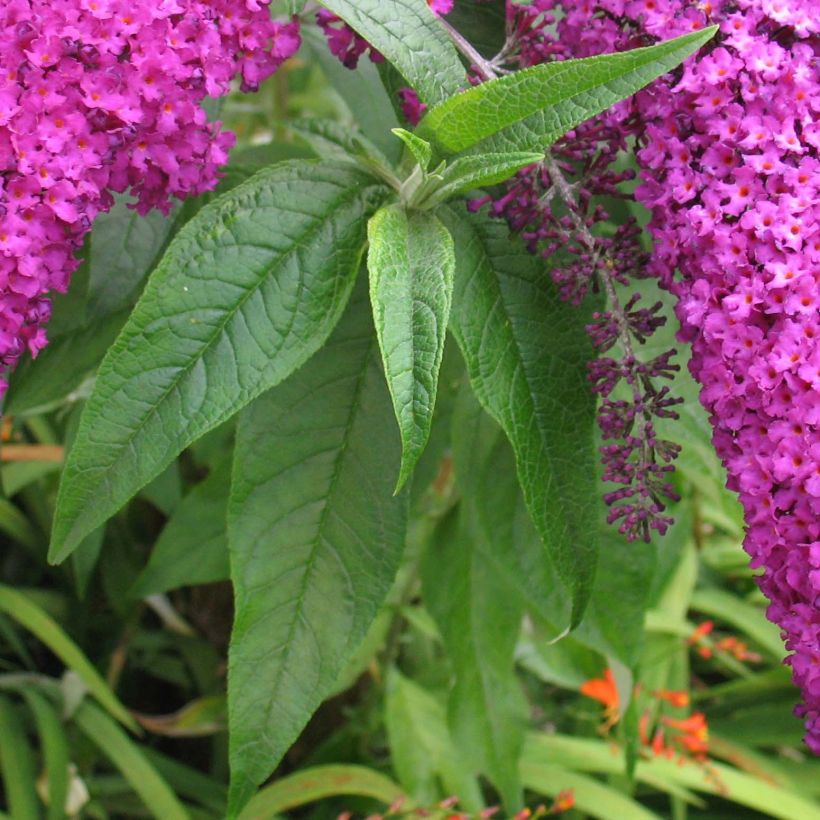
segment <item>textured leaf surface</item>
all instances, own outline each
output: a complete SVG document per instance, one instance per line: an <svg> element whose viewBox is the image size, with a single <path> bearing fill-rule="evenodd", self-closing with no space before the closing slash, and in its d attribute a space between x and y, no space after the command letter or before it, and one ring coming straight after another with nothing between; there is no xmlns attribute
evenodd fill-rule
<svg viewBox="0 0 820 820"><path fill-rule="evenodd" d="M514 448L518 475L530 515L560 577L569 590L573 604L570 626L577 626L590 595L597 562L597 519L592 513L598 500L594 429L595 403L586 381L586 361L593 355L584 329L586 318L583 311L561 302L545 268L518 243L509 237L506 227L483 214L467 216L450 209L446 221L457 246L456 286L451 326L464 355L473 389L482 405L503 428Z"/></svg>
<svg viewBox="0 0 820 820"><path fill-rule="evenodd" d="M521 809L522 797L517 768L527 715L527 705L514 672L514 652L520 630L523 611L520 600L479 550L469 511L463 510L448 519L424 557L422 575L424 602L440 629L455 675L455 684L449 699L449 722L458 751L475 773L486 774L501 794L507 811L510 815Z"/></svg>
<svg viewBox="0 0 820 820"><path fill-rule="evenodd" d="M426 205L442 203L456 196L478 188L495 185L507 180L520 170L543 159L543 153L523 152L514 152L506 154L481 154L459 158L443 171L441 185L427 201Z"/></svg>
<svg viewBox="0 0 820 820"><path fill-rule="evenodd" d="M429 436L435 404L437 385L452 300L455 257L452 238L438 218L430 213L406 212L401 206L395 205L380 210L371 220L368 227L369 246L368 265L372 308L386 376L402 438L403 449L398 488L402 486L411 473L421 454Z"/></svg>
<svg viewBox="0 0 820 820"><path fill-rule="evenodd" d="M372 179L345 164L293 161L263 171L202 210L174 239L124 330L102 363L94 392L88 402L62 480L52 538L51 560L62 561L88 532L100 525L174 459L180 451L300 366L323 344L342 312L356 276L365 239L365 221L384 194Z"/></svg>
<svg viewBox="0 0 820 820"><path fill-rule="evenodd" d="M434 142L443 152L456 153L486 141L481 148L482 152L520 150L544 150L559 137L579 124L629 96L676 66L713 36L716 28L712 27L646 48L576 60L548 62L484 83L447 100L431 110L419 125L418 135ZM520 123L521 127L505 130Z"/></svg>
<svg viewBox="0 0 820 820"><path fill-rule="evenodd" d="M365 296L355 302L327 346L306 367L248 408L240 418L229 512L229 538L236 607L229 676L229 721L231 730L232 810L236 812L271 771L336 682L338 675L363 638L391 584L402 553L406 513L406 497L394 497L392 478L401 455Z"/></svg>
<svg viewBox="0 0 820 820"><path fill-rule="evenodd" d="M185 586L209 583L229 578L229 567L226 522L230 477L230 462L225 462L217 467L206 479L191 490L164 528L154 547L148 564L140 575L131 591L131 595L140 598Z"/></svg>
<svg viewBox="0 0 820 820"><path fill-rule="evenodd" d="M453 417L453 452L457 483L462 491L467 512L471 516L476 549L523 599L528 609L546 629L545 640L555 639L572 616L572 596L562 583L550 551L546 551L528 513L515 473L515 458L509 442L498 424L484 412L468 389L463 389L458 396ZM595 576L589 604L573 636L580 643L612 657L631 667L639 660L642 646L644 616L655 563L656 545L637 544L625 546L622 537L604 522L605 506L601 498L596 496L587 506L587 514L596 532L596 544L600 547L599 570ZM562 651L572 639L566 638L548 649L547 655ZM666 539L674 539L681 535L673 527ZM671 547L674 541L665 540L660 548ZM597 665L590 672L599 673Z"/></svg>
<svg viewBox="0 0 820 820"><path fill-rule="evenodd" d="M343 19L387 58L417 91L422 101L429 105L438 103L467 86L466 72L454 47L424 0L323 0L321 4Z"/></svg>

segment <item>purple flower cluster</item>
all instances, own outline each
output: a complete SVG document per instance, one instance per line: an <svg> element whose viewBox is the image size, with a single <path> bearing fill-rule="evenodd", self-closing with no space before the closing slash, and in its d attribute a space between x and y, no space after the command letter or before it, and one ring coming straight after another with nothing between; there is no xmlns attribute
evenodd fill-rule
<svg viewBox="0 0 820 820"><path fill-rule="evenodd" d="M635 177L632 171L617 170L616 161L642 125L630 100L569 132L551 148L551 161L523 170L500 198L485 197L470 204L474 210L489 203L492 215L505 218L515 232L521 235L531 251L548 259L562 298L579 305L592 287L604 287L610 309L596 314L588 332L601 355L619 346L619 357L602 356L590 364L589 378L601 401L598 419L605 443L601 450L605 481L620 485L604 495L610 510L608 517L629 540L649 538L651 529L664 533L672 520L665 514L666 500L678 500L668 478L679 447L657 436L655 419L677 416L673 408L679 403L658 381L671 378L679 368L671 363L672 351L643 363L634 350L665 322L659 303L648 308L638 307L638 294L622 306L615 287L646 276L649 259L641 245L641 231L633 219L607 234L610 216L601 201L622 197L621 184ZM589 4L574 5L558 16L559 0L536 0L531 4L507 3L507 46L494 62L522 69L545 61L590 56L601 51L600 36L589 36L582 24L592 14ZM613 22L611 28L618 49L640 45Z"/></svg>
<svg viewBox="0 0 820 820"><path fill-rule="evenodd" d="M132 192L140 214L156 207L167 213L171 197L186 197L214 187L234 137L208 122L200 101L228 93L233 76L240 74L244 90L253 89L299 48L298 24L271 21L267 0L150 0L5 0L0 9L0 364L12 367L27 347L34 356L47 343L43 326L50 316L49 290L64 291L78 263L74 255L97 214L111 207L113 192ZM7 385L0 379L0 396Z"/></svg>
<svg viewBox="0 0 820 820"><path fill-rule="evenodd" d="M317 23L325 34L330 51L349 69L355 69L358 65L359 60L365 53L369 53L370 60L376 64L384 61L384 56L366 40L360 36L340 18L331 12L323 9L316 12ZM408 87L401 89L397 92L404 116L411 125L418 124L426 108L414 89ZM427 0L428 5L436 16L444 16L452 11L455 0Z"/></svg>
<svg viewBox="0 0 820 820"><path fill-rule="evenodd" d="M765 571L757 580L771 603L767 615L783 629L793 675L805 698L797 713L806 719L808 747L820 754L820 332L820 18L814 0L719 0L697 4L676 0L597 0L573 6L558 24L561 40L577 51L608 51L684 33L717 21L721 31L705 55L689 60L682 69L638 95L633 105L643 127L638 156L643 181L635 196L652 211L650 230L656 243L650 269L675 296L682 340L692 343L691 371L702 386L701 401L711 414L715 446L728 471L728 487L739 494L748 524L744 545L755 567Z"/></svg>

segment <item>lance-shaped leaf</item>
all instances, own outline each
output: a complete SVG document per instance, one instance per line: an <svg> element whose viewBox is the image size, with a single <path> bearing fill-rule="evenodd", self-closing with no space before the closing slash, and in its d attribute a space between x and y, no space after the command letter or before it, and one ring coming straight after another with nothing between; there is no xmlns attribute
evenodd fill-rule
<svg viewBox="0 0 820 820"><path fill-rule="evenodd" d="M426 0L321 0L321 4L344 20L368 42L385 56L417 91L423 102L433 105L456 93L468 84L465 70L453 45L431 11Z"/></svg>
<svg viewBox="0 0 820 820"><path fill-rule="evenodd" d="M482 84L448 99L431 110L420 123L416 133L445 153L458 153L481 143L480 152L543 150L559 137L579 124L633 94L658 77L675 67L711 38L717 29L710 27L651 47L582 59L545 63Z"/></svg>
<svg viewBox="0 0 820 820"><path fill-rule="evenodd" d="M472 517L467 504L445 520L422 561L422 588L425 603L440 629L455 675L455 681L448 704L449 723L458 752L472 772L485 774L498 789L510 817L521 808L522 798L517 769L527 717L527 705L514 672L514 652L520 631L523 609L520 597L479 549L480 533L474 530Z"/></svg>
<svg viewBox="0 0 820 820"><path fill-rule="evenodd" d="M425 195L421 193L413 199L417 207L430 208L475 189L498 184L507 180L524 167L535 164L544 158L544 153L526 152L512 152L504 154L481 154L461 157L443 170L437 180L434 176L427 182L431 193Z"/></svg>
<svg viewBox="0 0 820 820"><path fill-rule="evenodd" d="M597 516L596 450L594 433L595 402L586 380L586 363L593 353L584 329L587 318L581 310L561 302L544 265L508 234L507 228L484 214L467 215L453 209L441 211L458 248L452 329L464 355L472 386L481 404L502 427L513 446L519 480L533 522L573 602L570 626L578 625L589 597L596 568Z"/></svg>
<svg viewBox="0 0 820 820"><path fill-rule="evenodd" d="M62 561L88 533L95 529L160 472L188 445L303 364L326 340L344 308L357 273L365 240L366 220L382 200L385 191L372 178L346 164L293 161L264 170L202 210L176 237L151 279L130 320L101 365L95 389L86 406L62 479L52 537L51 560Z"/></svg>
<svg viewBox="0 0 820 820"><path fill-rule="evenodd" d="M403 549L407 497L392 495L392 478L401 453L364 293L338 327L330 342L307 366L253 404L240 416L229 515L229 542L237 607L230 653L229 694L230 755L232 771L231 812L236 813L271 772L322 700L332 692L339 674L360 643L390 587Z"/></svg>
<svg viewBox="0 0 820 820"><path fill-rule="evenodd" d="M368 225L369 246L368 263L372 307L387 380L402 437L403 451L397 489L401 488L420 457L429 436L452 298L455 257L452 237L438 218L431 213L407 212L398 204L380 209Z"/></svg>

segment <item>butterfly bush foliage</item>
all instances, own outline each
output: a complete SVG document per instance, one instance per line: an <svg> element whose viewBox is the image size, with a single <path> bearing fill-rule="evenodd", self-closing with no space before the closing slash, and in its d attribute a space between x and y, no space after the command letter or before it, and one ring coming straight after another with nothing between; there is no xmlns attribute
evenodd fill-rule
<svg viewBox="0 0 820 820"><path fill-rule="evenodd" d="M665 383L678 372L673 350L644 361L640 346L665 323L661 304L643 305L637 279L656 278L671 294L721 459L746 511L746 541L773 619L783 630L812 750L817 751L820 498L818 311L818 63L820 24L808 1L685 3L673 0L505 3L410 0L299 2L160 0L8 0L0 12L0 357L8 369L45 348L51 292L66 292L88 232L92 267L101 223L121 194L140 216L214 189L226 173L219 195L186 206L143 266L150 276L124 327L99 364L63 471L49 555L54 563L84 552L109 519L202 438L235 419L232 465L219 464L200 488L218 532L216 559L184 563L198 580L232 579L235 605L227 694L231 773L227 816L254 816L264 792L254 796L338 682L390 595L423 595L454 669L450 725L472 777L482 773L511 814L524 806L519 760L527 709L512 671L525 610L554 640L571 633L607 658L607 684L634 730L626 758L659 734L627 718L640 658L637 636L650 598L652 536L669 532L681 485L670 476L679 445L659 437L657 421L675 418L681 402ZM277 69L315 59L355 115L344 122L304 118L291 124L288 161L227 164L234 137L204 113L205 99L253 91ZM640 180L634 198L652 213L647 229L621 215L635 167ZM697 712L697 762L707 759L706 726ZM666 728L690 726L683 715L664 718ZM404 556L408 532L425 547ZM395 669L387 689L406 686ZM604 499L595 473L603 459Z"/></svg>

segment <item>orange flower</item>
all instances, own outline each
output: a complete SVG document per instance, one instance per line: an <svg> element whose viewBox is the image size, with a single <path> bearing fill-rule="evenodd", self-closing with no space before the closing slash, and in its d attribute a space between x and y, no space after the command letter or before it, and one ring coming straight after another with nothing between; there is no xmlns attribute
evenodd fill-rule
<svg viewBox="0 0 820 820"><path fill-rule="evenodd" d="M676 690L660 690L653 693L656 698L663 700L669 703L674 707L679 708L684 708L689 706L690 702L689 692Z"/></svg>
<svg viewBox="0 0 820 820"><path fill-rule="evenodd" d="M678 720L666 717L662 719L664 724L680 733L676 736L675 741L687 751L696 756L705 756L708 752L708 746L709 736L707 720L704 714L700 712L696 712L686 719Z"/></svg>
<svg viewBox="0 0 820 820"><path fill-rule="evenodd" d="M698 643L701 639L710 634L714 628L714 621L708 620L697 626L686 642L690 645Z"/></svg>
<svg viewBox="0 0 820 820"><path fill-rule="evenodd" d="M571 789L560 791L550 809L550 814L558 814L569 810L575 806L575 800L574 791Z"/></svg>
<svg viewBox="0 0 820 820"><path fill-rule="evenodd" d="M597 679L591 679L583 683L580 688L580 693L601 703L606 707L607 712L617 712L619 705L619 698L617 688L612 670L607 668L604 673L604 677Z"/></svg>

